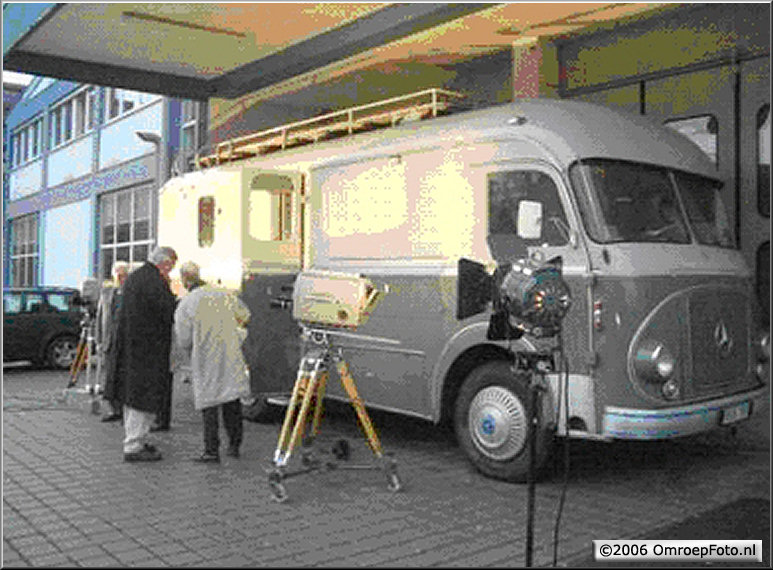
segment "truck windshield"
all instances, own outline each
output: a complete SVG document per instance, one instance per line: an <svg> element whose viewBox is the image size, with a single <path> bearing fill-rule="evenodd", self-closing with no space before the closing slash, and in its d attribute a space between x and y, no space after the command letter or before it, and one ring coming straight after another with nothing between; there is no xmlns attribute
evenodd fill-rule
<svg viewBox="0 0 773 570"><path fill-rule="evenodd" d="M570 170L570 175L577 194L580 213L591 239L600 243L631 242L653 242L687 244L693 239L702 244L729 247L733 246L727 222L719 195L720 183L710 179L654 166L629 162L601 159L593 159L576 163Z"/></svg>

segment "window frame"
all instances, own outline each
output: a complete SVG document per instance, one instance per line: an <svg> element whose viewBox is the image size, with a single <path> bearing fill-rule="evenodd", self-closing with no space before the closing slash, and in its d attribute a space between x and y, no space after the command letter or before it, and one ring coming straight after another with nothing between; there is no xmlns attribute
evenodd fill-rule
<svg viewBox="0 0 773 570"><path fill-rule="evenodd" d="M24 123L13 132L11 145L12 153L12 167L19 167L30 163L41 157L43 153L42 135L43 129L43 114L39 114Z"/></svg>
<svg viewBox="0 0 773 570"><path fill-rule="evenodd" d="M201 196L198 201L198 245L202 248L212 247L215 240L216 206L216 200L214 195L209 195L205 196Z"/></svg>
<svg viewBox="0 0 773 570"><path fill-rule="evenodd" d="M38 213L34 213L10 220L10 235L9 258L11 266L10 271L10 282L13 287L29 287L38 285L39 264L40 260L39 219Z"/></svg>
<svg viewBox="0 0 773 570"><path fill-rule="evenodd" d="M155 244L154 226L153 221L155 213L153 186L143 185L100 194L98 203L99 219L99 270L103 280L111 279L112 267L116 261L125 261L131 263L143 263ZM119 204L128 194L129 203L128 228L129 233L128 240L119 240L120 235ZM147 221L146 236L137 238L138 222ZM136 217L143 199L146 201L146 211L142 217ZM106 208L110 208L112 224L106 224ZM106 241L106 229L111 227L111 241Z"/></svg>
<svg viewBox="0 0 773 570"><path fill-rule="evenodd" d="M300 191L295 186L295 182L291 176L274 172L260 172L253 175L250 182L247 204L248 215L247 220L247 231L251 238L258 241L279 243L296 241L298 230L296 226L297 215L295 201L295 195ZM262 192L269 201L268 206L263 212L262 221L267 221L270 236L260 234L255 224L259 221L257 208L253 207L258 203L252 199L258 196L257 192ZM286 187L283 182L289 182L290 186ZM272 180L267 186L265 180Z"/></svg>
<svg viewBox="0 0 773 570"><path fill-rule="evenodd" d="M181 105L180 130L180 144L179 157L181 164L179 166L183 172L188 172L196 169L196 157L200 148L202 147L202 136L201 119L204 114L201 103L194 100L183 100Z"/></svg>
<svg viewBox="0 0 773 570"><path fill-rule="evenodd" d="M86 85L76 91L65 99L52 106L48 113L49 120L48 139L50 151L64 146L75 140L89 134L97 124L96 115L96 99L97 87L92 85Z"/></svg>
<svg viewBox="0 0 773 570"><path fill-rule="evenodd" d="M485 177L486 191L486 233L488 241L497 240L508 243L514 240L522 242L527 246L564 247L571 242L571 225L570 216L565 204L562 199L561 188L557 179L549 172L537 165L511 165L494 169L487 172ZM492 187L497 178L501 178L509 174L530 174L542 177L544 181L548 181L553 186L549 190L552 194L549 202L546 198L548 193L544 192L534 196L533 188L525 188L522 196L515 196L516 214L518 203L522 200L539 200L543 206L542 234L540 238L532 240L525 240L517 235L517 226L513 224L513 232L492 232L492 227L498 229L492 215L492 190L499 190ZM565 235L558 229L547 215L556 208L560 209L560 220L564 228L570 235ZM562 240L553 242L551 236L559 235ZM510 196L508 204L513 200ZM503 249L510 246L504 245Z"/></svg>
<svg viewBox="0 0 773 570"><path fill-rule="evenodd" d="M108 124L148 106L156 102L163 97L161 95L137 91L114 87L108 87L104 91L105 124Z"/></svg>

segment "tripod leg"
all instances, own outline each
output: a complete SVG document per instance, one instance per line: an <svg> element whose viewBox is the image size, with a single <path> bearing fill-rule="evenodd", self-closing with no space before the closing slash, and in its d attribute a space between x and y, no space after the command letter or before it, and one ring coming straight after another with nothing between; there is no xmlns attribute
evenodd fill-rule
<svg viewBox="0 0 773 570"><path fill-rule="evenodd" d="M378 437L363 403L358 394L355 383L349 371L348 366L343 360L339 360L337 364L340 379L358 416L362 428L367 438L370 448L377 457L383 457L382 449L380 441Z"/></svg>
<svg viewBox="0 0 773 570"><path fill-rule="evenodd" d="M308 385L309 378L304 368L303 360L300 365L289 404L288 405L282 427L280 433L276 450L274 456L274 462L278 463L282 462L284 454L286 453L289 442L289 435L298 404Z"/></svg>
<svg viewBox="0 0 773 570"><path fill-rule="evenodd" d="M294 448L301 440L308 418L308 413L317 390L321 376L322 360L320 359L316 364L309 379L308 385L301 404L300 410L295 420L295 422L284 459L284 463L288 462Z"/></svg>
<svg viewBox="0 0 773 570"><path fill-rule="evenodd" d="M76 351L76 356L70 367L70 379L68 383L68 388L76 385L80 373L83 367L83 364L87 350L86 339L83 332L82 332Z"/></svg>
<svg viewBox="0 0 773 570"><path fill-rule="evenodd" d="M319 430L319 425L321 421L323 406L323 402L325 394L326 386L329 374L325 371L323 372L319 381L313 403L314 407L314 411L310 435L311 438L315 438Z"/></svg>

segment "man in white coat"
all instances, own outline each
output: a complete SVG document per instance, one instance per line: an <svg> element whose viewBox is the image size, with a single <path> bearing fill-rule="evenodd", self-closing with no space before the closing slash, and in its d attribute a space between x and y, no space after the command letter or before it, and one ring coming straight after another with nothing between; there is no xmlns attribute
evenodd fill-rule
<svg viewBox="0 0 773 570"><path fill-rule="evenodd" d="M180 348L189 356L195 409L202 411L204 429L204 453L193 460L205 463L220 463L220 447L218 409L222 414L223 422L229 441L227 456L238 457L243 434L241 398L250 394L248 371L241 347L247 335L246 325L250 317L250 311L234 292L211 286L201 280L199 266L193 262L186 262L180 269L182 283L189 292L180 301L175 312L174 322L175 336Z"/></svg>

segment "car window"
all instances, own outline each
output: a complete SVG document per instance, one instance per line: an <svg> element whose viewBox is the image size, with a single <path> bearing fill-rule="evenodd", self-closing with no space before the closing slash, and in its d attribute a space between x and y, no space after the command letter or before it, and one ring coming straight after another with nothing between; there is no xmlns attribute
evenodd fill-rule
<svg viewBox="0 0 773 570"><path fill-rule="evenodd" d="M33 313L42 312L44 309L44 298L42 294L38 293L33 293L29 292L25 294L24 305L23 311Z"/></svg>
<svg viewBox="0 0 773 570"><path fill-rule="evenodd" d="M3 306L4 314L8 315L13 314L18 314L21 309L21 294L7 293L3 295Z"/></svg>
<svg viewBox="0 0 773 570"><path fill-rule="evenodd" d="M63 293L48 293L48 301L52 309L60 311L66 311L70 310L70 303L71 295Z"/></svg>

